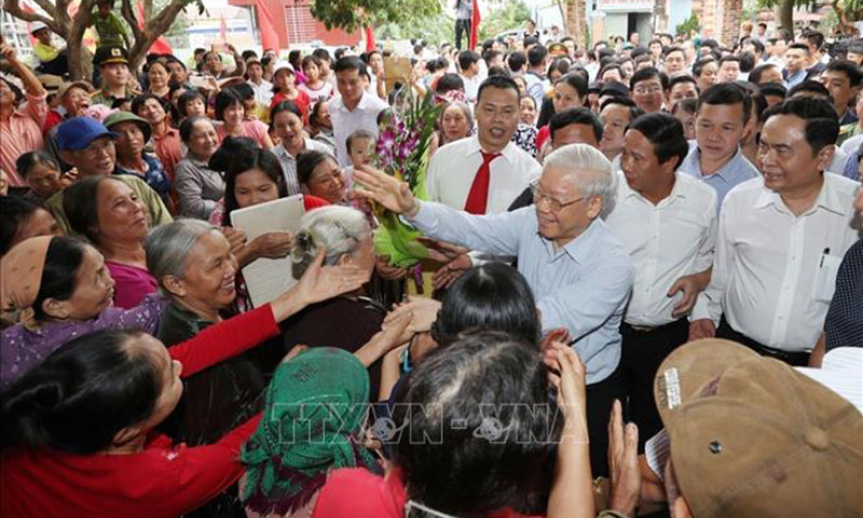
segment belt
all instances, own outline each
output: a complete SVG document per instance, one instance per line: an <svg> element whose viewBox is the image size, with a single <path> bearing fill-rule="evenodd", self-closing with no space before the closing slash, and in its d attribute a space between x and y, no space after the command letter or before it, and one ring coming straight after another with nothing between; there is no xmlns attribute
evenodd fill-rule
<svg viewBox="0 0 863 518"><path fill-rule="evenodd" d="M793 366L807 366L810 354L809 352L800 352L786 351L769 347L753 342L743 344L763 356L777 359Z"/></svg>
<svg viewBox="0 0 863 518"><path fill-rule="evenodd" d="M796 352L781 350L766 346L738 331L734 330L723 316L717 329L717 337L728 339L739 343L764 356L780 360L793 366L807 366L810 354L811 353L802 351Z"/></svg>
<svg viewBox="0 0 863 518"><path fill-rule="evenodd" d="M624 322L623 326L627 327L634 332L638 334L648 334L662 332L674 327L687 323L687 319L683 318L663 325L653 327L632 325Z"/></svg>

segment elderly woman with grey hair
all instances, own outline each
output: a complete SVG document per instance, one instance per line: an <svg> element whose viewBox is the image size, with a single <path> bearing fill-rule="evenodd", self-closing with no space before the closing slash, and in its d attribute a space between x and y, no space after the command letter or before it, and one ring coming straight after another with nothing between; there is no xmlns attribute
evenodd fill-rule
<svg viewBox="0 0 863 518"><path fill-rule="evenodd" d="M540 179L531 186L533 206L492 216L476 216L436 203L417 200L402 181L366 166L357 170L354 177L361 186L356 193L375 200L394 212L403 214L425 235L496 256L517 256L518 266L534 293L544 333L563 328L586 366L588 422L593 473L600 477L609 473L605 453L608 444L605 426L614 400L625 394L620 371L621 343L620 326L633 282L634 270L628 251L611 233L599 216L614 199L616 184L610 161L598 150L586 144L571 144L559 148L547 157Z"/></svg>
<svg viewBox="0 0 863 518"><path fill-rule="evenodd" d="M227 240L218 228L200 220L182 219L152 230L146 240L147 264L162 291L171 299L155 335L168 346L183 342L224 319L235 298L234 280L237 264ZM170 434L192 446L210 442L232 428L251 407L264 388L264 375L272 371L285 353L281 343L275 346L263 346L187 378L184 401L175 412ZM311 259L302 279L284 294L269 304L282 309L276 321L283 320L307 306L348 290L353 292L367 280L367 275L352 265L321 269L322 257ZM341 278L332 279L332 272L341 273Z"/></svg>
<svg viewBox="0 0 863 518"><path fill-rule="evenodd" d="M430 146L430 155L440 148L447 144L463 139L473 134L475 130L474 117L471 109L468 104L462 101L452 101L447 104L442 111L438 119L438 129L435 134Z"/></svg>
<svg viewBox="0 0 863 518"><path fill-rule="evenodd" d="M321 249L326 249L325 264L354 266L370 279L375 264L371 229L363 213L351 208L339 206L329 206L317 209L305 215L300 222L300 227L294 238L292 254L294 278L298 278L304 273L312 260ZM341 348L353 352L379 332L386 312L384 308L364 296L361 289L310 307L290 319L284 336L287 345L305 344L311 347L326 346ZM363 363L369 365L373 397L377 397L380 378L381 362L372 362L359 356Z"/></svg>

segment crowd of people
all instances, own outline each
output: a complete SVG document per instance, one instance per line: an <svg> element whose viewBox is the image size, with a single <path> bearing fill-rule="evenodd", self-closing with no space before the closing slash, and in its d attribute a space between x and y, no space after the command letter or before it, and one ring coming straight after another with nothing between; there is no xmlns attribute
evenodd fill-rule
<svg viewBox="0 0 863 518"><path fill-rule="evenodd" d="M743 37L733 42L660 34L644 44L637 33L582 48L558 30L482 41L475 50L415 41L410 78L387 77L388 49L299 52L238 51L231 45L195 50L192 64L171 55L149 54L143 66L132 66L124 42L105 17L92 78L56 83L58 57L46 26L34 26L44 66L30 68L7 43L0 43L5 72L0 78L0 269L3 317L0 347L0 475L2 516L499 517L631 517L644 514L707 517L863 516L863 418L852 394L803 373L802 367L819 368L832 351L863 347L863 67L863 39L829 49L818 30L789 31L745 24ZM377 168L379 125L429 95L440 108L420 190ZM251 239L232 219L237 210L300 195L304 212L296 233L279 228ZM258 261L286 258L290 267L271 283L296 282L269 303L254 305L242 270ZM407 265L387 254L384 208L420 232L426 255Z"/></svg>

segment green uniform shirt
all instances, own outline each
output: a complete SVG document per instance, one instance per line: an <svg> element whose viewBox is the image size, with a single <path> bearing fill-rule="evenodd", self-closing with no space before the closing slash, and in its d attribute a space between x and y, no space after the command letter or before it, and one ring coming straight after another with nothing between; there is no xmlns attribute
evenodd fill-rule
<svg viewBox="0 0 863 518"><path fill-rule="evenodd" d="M114 46L127 47L123 36L126 35L126 30L121 21L113 12L104 18L97 11L93 13L92 22L95 27L99 37L98 47L109 46Z"/></svg>

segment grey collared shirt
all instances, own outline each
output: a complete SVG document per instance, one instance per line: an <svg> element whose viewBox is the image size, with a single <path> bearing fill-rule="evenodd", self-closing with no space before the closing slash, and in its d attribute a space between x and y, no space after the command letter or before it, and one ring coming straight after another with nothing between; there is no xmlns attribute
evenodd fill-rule
<svg viewBox="0 0 863 518"><path fill-rule="evenodd" d="M700 158L700 150L695 140L689 142L690 151L680 166L679 170L705 182L716 190L717 196L717 212L721 208L722 202L730 190L740 183L761 176L755 167L743 154L739 147L734 156L714 174L704 176L701 171Z"/></svg>
<svg viewBox="0 0 863 518"><path fill-rule="evenodd" d="M225 188L225 182L219 173L209 168L207 162L201 160L190 153L177 164L175 171L175 187L178 194L180 206L180 215L193 218L207 220L219 200L224 196Z"/></svg>
<svg viewBox="0 0 863 518"><path fill-rule="evenodd" d="M543 331L565 326L574 340L574 346L586 366L588 384L600 382L614 372L618 365L621 353L621 339L619 329L633 281L634 271L631 259L625 248L608 230L603 221L597 219L579 236L557 251L554 244L540 235L534 206L491 216L476 216L433 202L421 202L421 209L411 222L427 235L497 256L518 256L518 268L532 289L541 316Z"/></svg>

